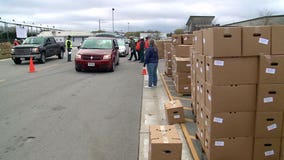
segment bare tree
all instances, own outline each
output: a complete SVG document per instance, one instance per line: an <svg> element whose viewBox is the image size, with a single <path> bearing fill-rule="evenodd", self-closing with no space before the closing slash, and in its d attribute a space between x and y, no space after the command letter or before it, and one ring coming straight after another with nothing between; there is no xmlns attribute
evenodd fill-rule
<svg viewBox="0 0 284 160"><path fill-rule="evenodd" d="M263 21L261 22L262 24L260 25L269 25L270 24L269 19L271 15L272 17L273 13L271 10L267 9L263 9L259 11L259 16L262 17L263 17Z"/></svg>

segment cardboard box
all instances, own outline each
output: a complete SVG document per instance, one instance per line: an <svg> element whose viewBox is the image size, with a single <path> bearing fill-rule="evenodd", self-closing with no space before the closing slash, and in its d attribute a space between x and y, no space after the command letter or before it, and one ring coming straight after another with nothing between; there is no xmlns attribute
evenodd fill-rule
<svg viewBox="0 0 284 160"><path fill-rule="evenodd" d="M206 137L205 141L205 145L206 147L205 151L207 158L207 160L251 160L253 156L253 138L251 137L236 137L230 138L232 137L222 138L212 138L205 132Z"/></svg>
<svg viewBox="0 0 284 160"><path fill-rule="evenodd" d="M203 106L205 106L205 82L202 80L197 79L196 82L196 100Z"/></svg>
<svg viewBox="0 0 284 160"><path fill-rule="evenodd" d="M245 56L265 55L269 55L270 53L270 49L271 41L270 36L271 38L271 27L269 26L252 26L248 27L243 27L242 30L242 55Z"/></svg>
<svg viewBox="0 0 284 160"><path fill-rule="evenodd" d="M192 54L191 59L192 64L191 65L191 84L192 82L191 86L195 86L196 80L196 54Z"/></svg>
<svg viewBox="0 0 284 160"><path fill-rule="evenodd" d="M177 131L174 125L168 125L164 126L154 125L155 126L150 126L150 130L149 143L150 143L149 150L149 160L181 160L182 147L182 143L179 136Z"/></svg>
<svg viewBox="0 0 284 160"><path fill-rule="evenodd" d="M165 42L164 45L164 46L165 59L168 57L169 60L171 58L173 53L172 54L172 49L173 47L172 43Z"/></svg>
<svg viewBox="0 0 284 160"><path fill-rule="evenodd" d="M258 81L258 57L250 57L228 58L214 58L206 56L206 82L217 85L221 85L240 84L256 84Z"/></svg>
<svg viewBox="0 0 284 160"><path fill-rule="evenodd" d="M190 73L185 73L183 72L179 73L181 72L176 72L175 75L174 81L178 84L184 84L190 86L191 82L191 77Z"/></svg>
<svg viewBox="0 0 284 160"><path fill-rule="evenodd" d="M172 67L167 67L165 72L167 76L172 76Z"/></svg>
<svg viewBox="0 0 284 160"><path fill-rule="evenodd" d="M266 112L284 112L284 84L260 84L258 85L257 104L257 111Z"/></svg>
<svg viewBox="0 0 284 160"><path fill-rule="evenodd" d="M205 110L206 115L205 118L205 124L206 128L205 128L208 133L212 138L233 137L249 137L254 135L255 116L255 112L234 112L214 113L209 113Z"/></svg>
<svg viewBox="0 0 284 160"><path fill-rule="evenodd" d="M284 54L284 47L283 43L284 31L284 25L281 25L277 26L271 26L272 30L271 28L271 53L272 55L277 54Z"/></svg>
<svg viewBox="0 0 284 160"><path fill-rule="evenodd" d="M255 137L258 138L280 138L282 135L283 112L256 112L256 118L255 123L256 121L255 128Z"/></svg>
<svg viewBox="0 0 284 160"><path fill-rule="evenodd" d="M196 77L205 81L206 74L205 69L205 56L200 54L198 54L199 55L196 55L195 61L195 65L196 71L195 69L196 73Z"/></svg>
<svg viewBox="0 0 284 160"><path fill-rule="evenodd" d="M165 41L157 40L156 43L158 51L158 58L160 59L164 59L165 52L164 51L164 45Z"/></svg>
<svg viewBox="0 0 284 160"><path fill-rule="evenodd" d="M169 124L181 123L185 122L183 106L181 102L179 101L181 100L175 100L167 102L164 105L166 112L168 123Z"/></svg>
<svg viewBox="0 0 284 160"><path fill-rule="evenodd" d="M284 55L264 55L260 57L259 76L259 83L284 83Z"/></svg>
<svg viewBox="0 0 284 160"><path fill-rule="evenodd" d="M172 35L172 44L177 45L181 45L182 43L182 35L180 34L176 34Z"/></svg>
<svg viewBox="0 0 284 160"><path fill-rule="evenodd" d="M203 31L201 30L197 31L193 31L194 38L193 41L194 39L193 43L195 50L197 54L201 54L205 53L203 51Z"/></svg>
<svg viewBox="0 0 284 160"><path fill-rule="evenodd" d="M173 68L174 72L185 72L190 73L191 67L191 65L190 58L175 57L174 59L174 63L173 61L174 64Z"/></svg>
<svg viewBox="0 0 284 160"><path fill-rule="evenodd" d="M241 56L241 28L239 27L213 27L215 28L210 28L203 31L203 36L204 42L203 40L204 49L204 53L206 56L219 57L236 57Z"/></svg>
<svg viewBox="0 0 284 160"><path fill-rule="evenodd" d="M193 44L193 40L194 36L193 34L183 34L182 37L182 43L185 45L192 45Z"/></svg>
<svg viewBox="0 0 284 160"><path fill-rule="evenodd" d="M206 108L205 109L210 113L231 112L255 112L256 108L256 95L257 91L256 89L256 85L228 85L220 86L212 85L208 83L206 83L205 88L205 104Z"/></svg>
<svg viewBox="0 0 284 160"><path fill-rule="evenodd" d="M191 106L193 110L193 114L196 114L196 110L197 112L196 107L196 86L194 85L193 87L191 84L191 95L192 101L191 102Z"/></svg>
<svg viewBox="0 0 284 160"><path fill-rule="evenodd" d="M279 138L255 138L254 147L254 153L253 160L279 160L280 154L280 149L281 139Z"/></svg>
<svg viewBox="0 0 284 160"><path fill-rule="evenodd" d="M284 160L284 138L282 138L282 140L280 141L282 141L280 149L281 149L281 155L279 156L281 156L280 160Z"/></svg>
<svg viewBox="0 0 284 160"><path fill-rule="evenodd" d="M179 57L190 58L190 53L191 45L176 45L176 56Z"/></svg>
<svg viewBox="0 0 284 160"><path fill-rule="evenodd" d="M200 106L196 112L196 119L197 129L196 134L200 141L203 149L205 149L205 114L202 106Z"/></svg>
<svg viewBox="0 0 284 160"><path fill-rule="evenodd" d="M173 84L175 84L175 86L177 93L182 94L190 94L191 92L191 88L190 83L186 84L180 83L178 82Z"/></svg>

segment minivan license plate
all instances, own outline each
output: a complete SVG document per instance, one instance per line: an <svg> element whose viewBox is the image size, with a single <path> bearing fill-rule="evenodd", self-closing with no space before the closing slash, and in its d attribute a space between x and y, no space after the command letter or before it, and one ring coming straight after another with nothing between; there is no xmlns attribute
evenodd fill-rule
<svg viewBox="0 0 284 160"><path fill-rule="evenodd" d="M88 66L92 67L95 66L95 63L88 63Z"/></svg>

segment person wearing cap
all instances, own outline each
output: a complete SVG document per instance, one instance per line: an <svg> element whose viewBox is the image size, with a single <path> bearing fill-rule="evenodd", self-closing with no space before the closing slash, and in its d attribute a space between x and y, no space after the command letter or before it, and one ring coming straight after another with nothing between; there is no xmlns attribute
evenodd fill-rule
<svg viewBox="0 0 284 160"><path fill-rule="evenodd" d="M145 44L144 39L142 36L140 39L140 49L139 53L140 57L140 62L138 63L144 63L144 56Z"/></svg>
<svg viewBox="0 0 284 160"><path fill-rule="evenodd" d="M144 67L147 66L148 76L148 85L144 87L146 88L150 88L158 86L157 85L157 74L158 60L158 50L153 39L151 39L149 44L149 48L146 50L145 57Z"/></svg>
<svg viewBox="0 0 284 160"><path fill-rule="evenodd" d="M72 44L71 37L69 34L65 42L65 46L67 51L68 58L67 59L68 62L71 62L71 55L72 51L71 53L72 49Z"/></svg>
<svg viewBox="0 0 284 160"><path fill-rule="evenodd" d="M127 59L131 61L133 56L134 56L135 60L133 61L137 61L136 50L135 40L134 40L132 36L130 38L130 42L131 54L129 59Z"/></svg>

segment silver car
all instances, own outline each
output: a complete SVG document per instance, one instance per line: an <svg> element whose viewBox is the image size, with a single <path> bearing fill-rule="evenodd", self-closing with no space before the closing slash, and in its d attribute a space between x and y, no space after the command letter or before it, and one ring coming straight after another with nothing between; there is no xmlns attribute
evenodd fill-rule
<svg viewBox="0 0 284 160"><path fill-rule="evenodd" d="M127 56L129 53L129 45L124 42L126 41L122 38L118 38L117 40L119 48L119 56Z"/></svg>

